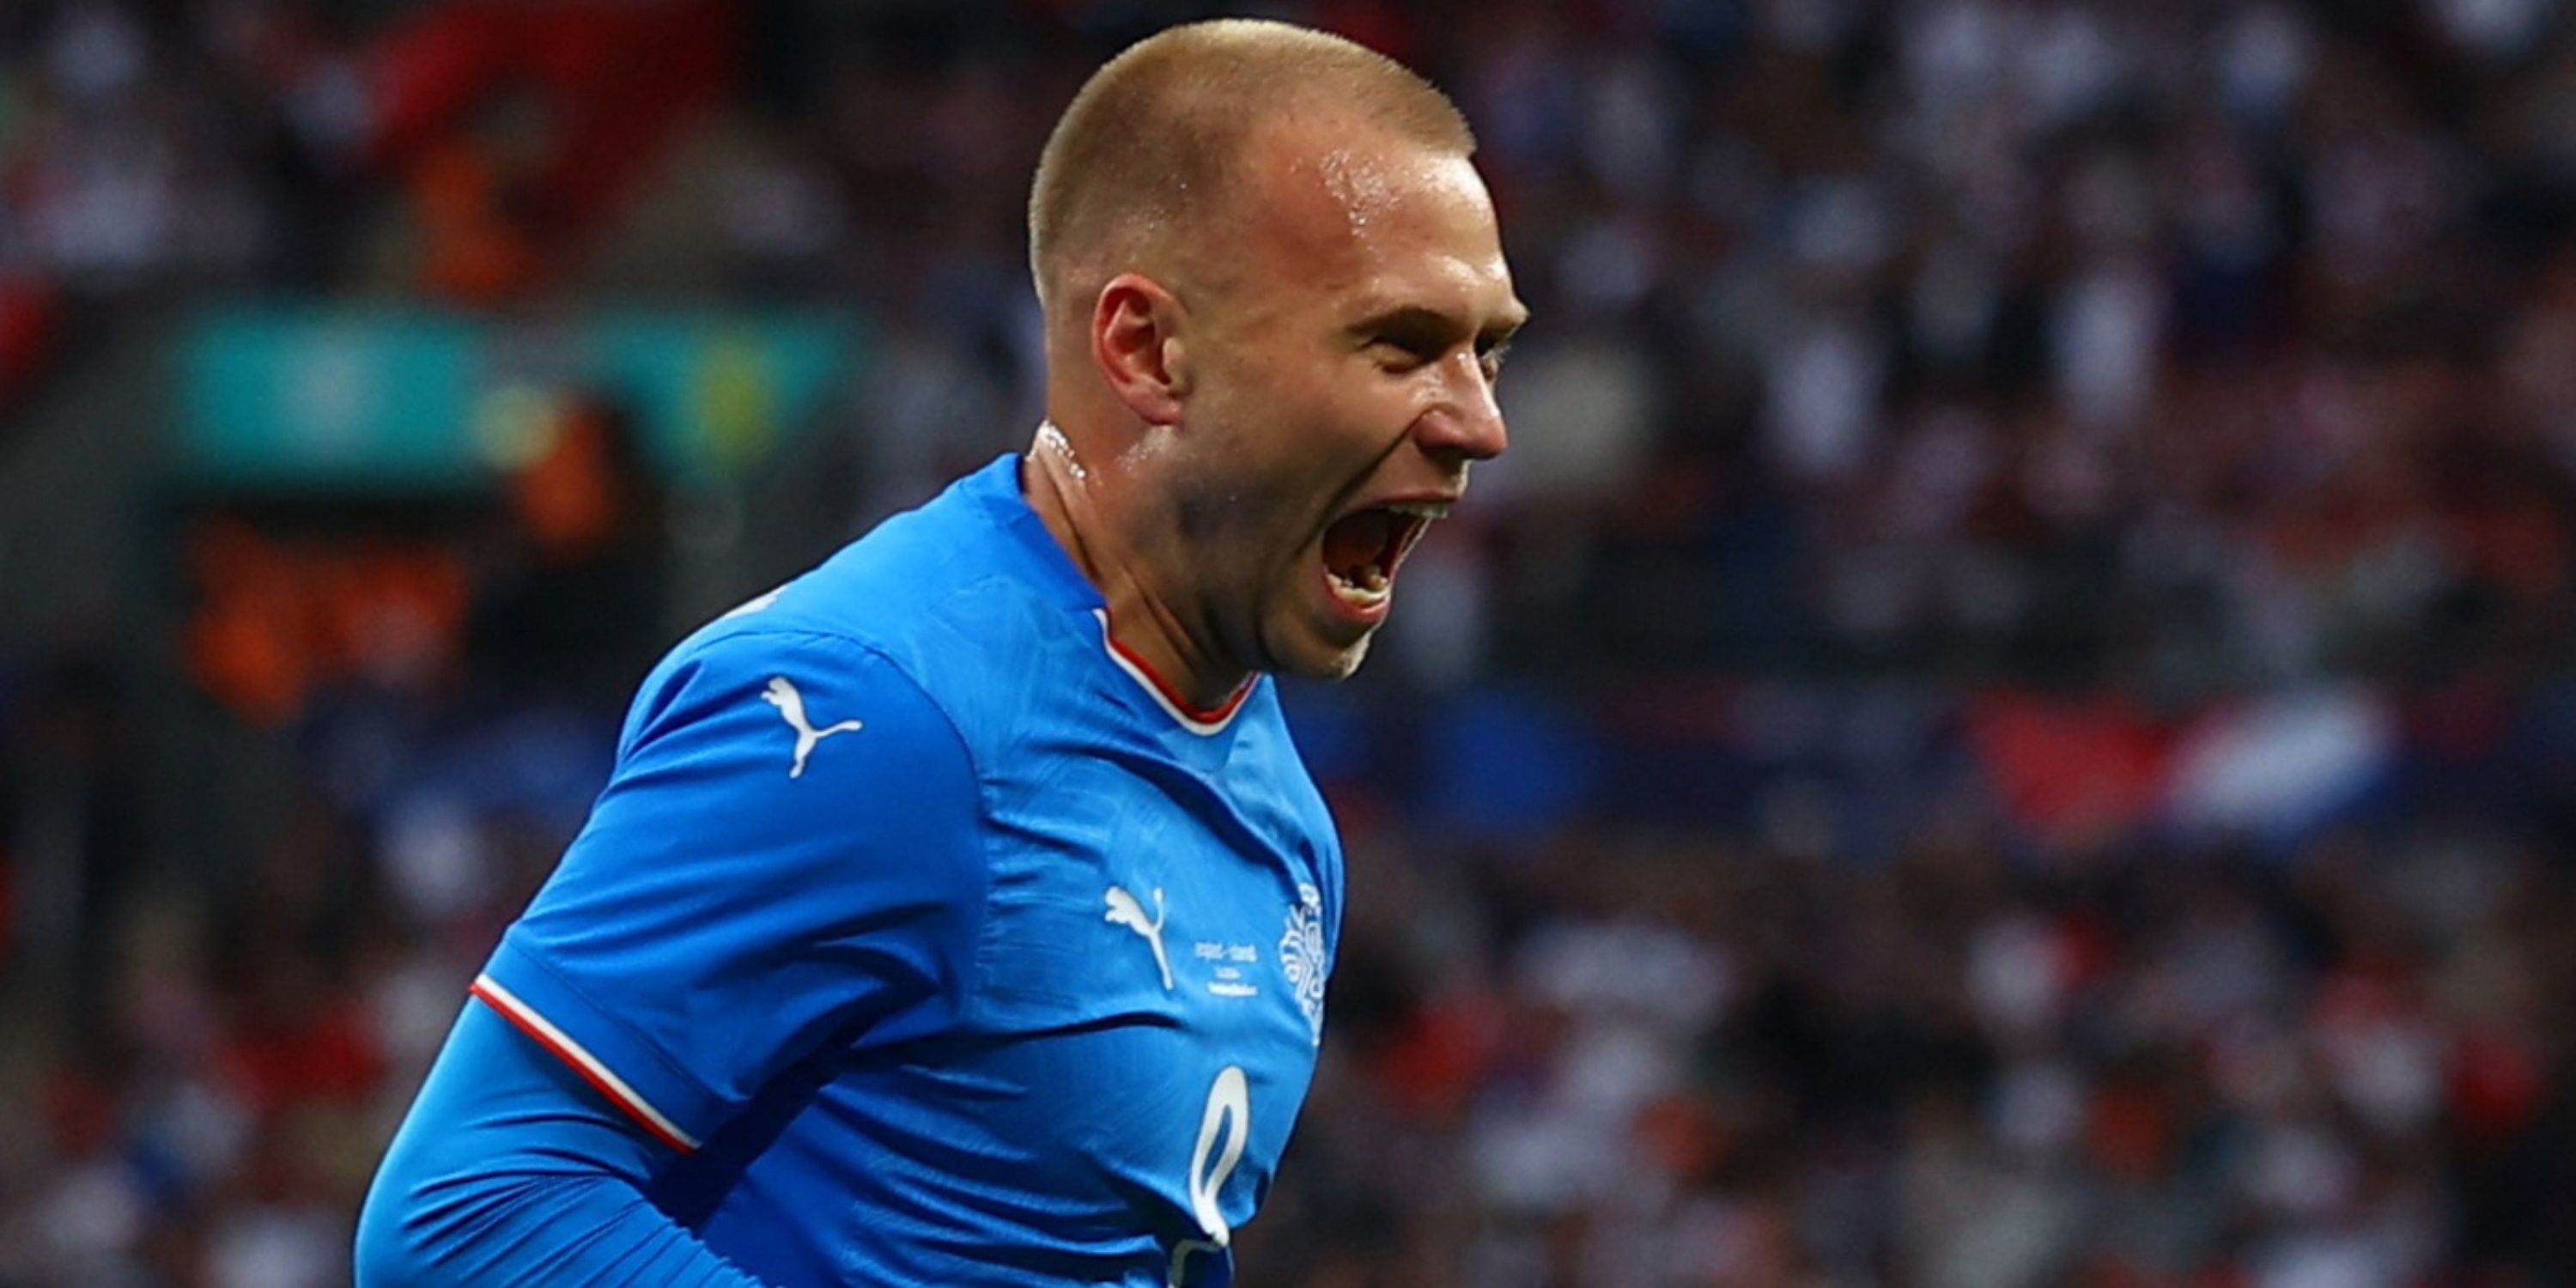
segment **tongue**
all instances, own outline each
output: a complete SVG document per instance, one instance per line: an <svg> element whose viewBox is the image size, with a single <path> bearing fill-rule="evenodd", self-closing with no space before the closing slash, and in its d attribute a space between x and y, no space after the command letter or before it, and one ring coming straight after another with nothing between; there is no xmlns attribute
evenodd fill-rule
<svg viewBox="0 0 2576 1288"><path fill-rule="evenodd" d="M1350 578L1378 560L1395 535L1397 516L1385 509L1369 509L1339 519L1327 529L1322 541L1322 556L1329 570Z"/></svg>

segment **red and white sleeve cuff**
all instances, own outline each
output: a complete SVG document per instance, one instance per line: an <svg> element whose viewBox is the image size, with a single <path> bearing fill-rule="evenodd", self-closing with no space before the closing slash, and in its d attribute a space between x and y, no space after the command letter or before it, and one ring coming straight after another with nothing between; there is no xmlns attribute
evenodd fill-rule
<svg viewBox="0 0 2576 1288"><path fill-rule="evenodd" d="M477 977L469 991L517 1028L557 1057L650 1135L683 1154L693 1153L700 1144L580 1043L487 973Z"/></svg>

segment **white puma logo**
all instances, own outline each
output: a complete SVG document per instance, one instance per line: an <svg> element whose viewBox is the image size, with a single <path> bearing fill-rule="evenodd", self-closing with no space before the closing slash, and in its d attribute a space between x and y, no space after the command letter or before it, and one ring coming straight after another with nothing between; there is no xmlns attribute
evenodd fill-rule
<svg viewBox="0 0 2576 1288"><path fill-rule="evenodd" d="M843 720L818 731L809 722L802 697L793 684L783 677L772 677L762 699L778 709L797 734L793 763L790 774L791 779L802 777L808 756L821 739L836 734L860 730L864 727L861 721L854 719Z"/></svg>
<svg viewBox="0 0 2576 1288"><path fill-rule="evenodd" d="M1113 885L1106 892L1106 921L1126 926L1148 940L1160 969L1163 985L1167 991L1174 987L1174 979L1162 939L1162 930L1169 913L1164 903L1164 891L1158 887L1153 892L1157 906L1158 917L1149 923L1140 902L1124 888Z"/></svg>

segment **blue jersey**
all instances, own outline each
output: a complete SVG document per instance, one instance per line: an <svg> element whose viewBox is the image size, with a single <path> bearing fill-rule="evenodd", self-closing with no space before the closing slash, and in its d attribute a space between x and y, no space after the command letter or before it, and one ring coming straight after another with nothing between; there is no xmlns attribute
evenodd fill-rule
<svg viewBox="0 0 2576 1288"><path fill-rule="evenodd" d="M673 1151L649 1198L736 1265L776 1285L1215 1285L1231 1281L1230 1235L1260 1204L1308 1086L1340 919L1341 860L1328 814L1296 756L1266 678L1221 713L1181 709L1109 640L1103 603L1021 496L1017 457L1005 457L683 642L645 681L622 732L614 776L559 869L503 940L474 991Z"/></svg>

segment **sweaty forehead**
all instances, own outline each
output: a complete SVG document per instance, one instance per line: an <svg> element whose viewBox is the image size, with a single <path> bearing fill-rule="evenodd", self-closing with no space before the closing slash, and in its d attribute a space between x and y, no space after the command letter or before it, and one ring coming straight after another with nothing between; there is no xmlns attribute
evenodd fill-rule
<svg viewBox="0 0 2576 1288"><path fill-rule="evenodd" d="M1240 190L1248 200L1233 211L1252 261L1244 266L1266 279L1337 290L1354 287L1392 272L1461 267L1499 270L1500 256L1489 200L1468 161L1377 129L1322 126L1269 130L1251 148L1251 181Z"/></svg>

